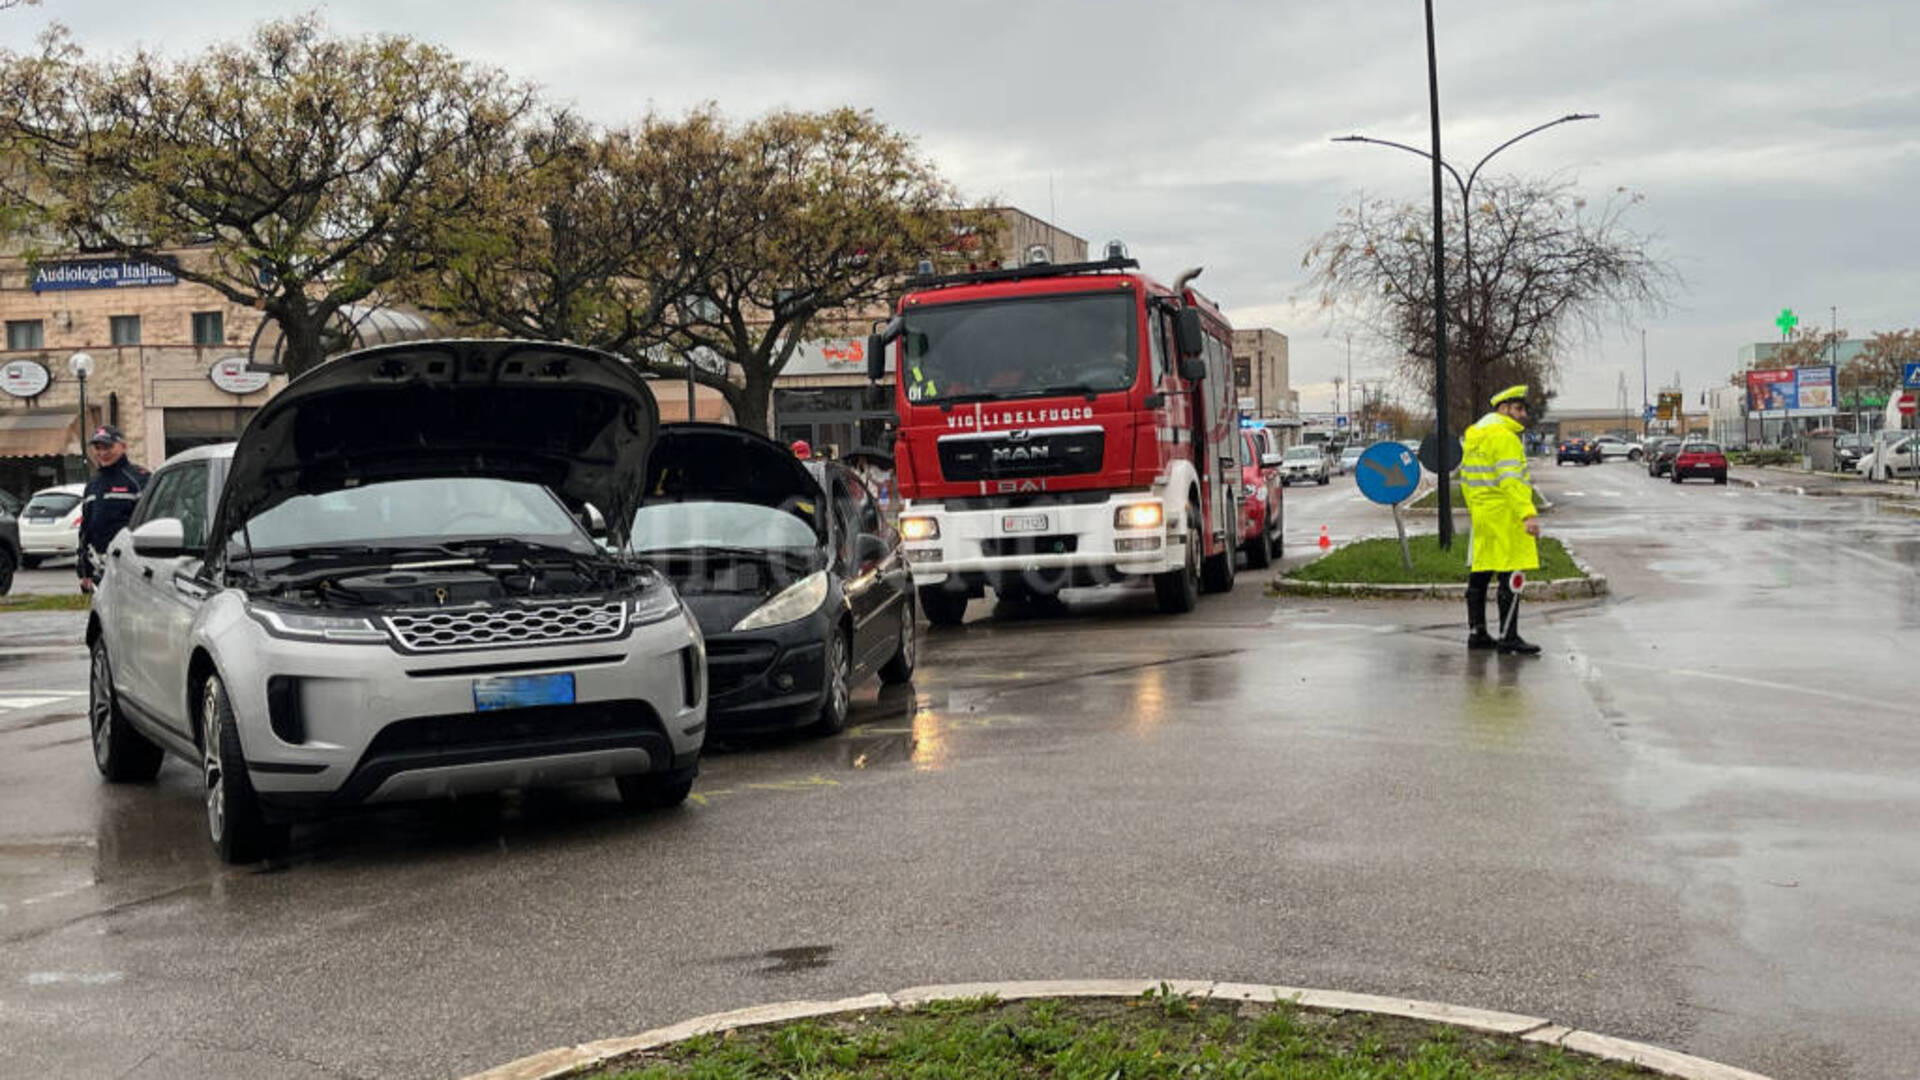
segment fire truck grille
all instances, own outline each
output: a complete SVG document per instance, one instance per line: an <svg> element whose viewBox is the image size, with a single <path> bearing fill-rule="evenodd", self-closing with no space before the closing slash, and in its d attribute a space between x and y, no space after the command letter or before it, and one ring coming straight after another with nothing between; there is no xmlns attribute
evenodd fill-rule
<svg viewBox="0 0 1920 1080"><path fill-rule="evenodd" d="M453 610L389 616L384 621L404 649L423 652L493 647L528 646L619 638L626 630L626 605L617 601Z"/></svg>
<svg viewBox="0 0 1920 1080"><path fill-rule="evenodd" d="M1037 431L1027 438L999 437L946 438L940 441L938 450L943 476L949 481L962 481L1079 475L1098 472L1103 464L1104 431L1092 430L1050 434Z"/></svg>

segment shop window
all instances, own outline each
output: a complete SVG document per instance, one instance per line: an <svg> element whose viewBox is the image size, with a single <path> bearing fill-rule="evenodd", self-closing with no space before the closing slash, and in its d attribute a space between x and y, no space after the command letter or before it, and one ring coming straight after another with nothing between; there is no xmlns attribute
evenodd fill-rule
<svg viewBox="0 0 1920 1080"><path fill-rule="evenodd" d="M217 311L192 313L192 343L199 346L215 346L225 344L224 321L223 312Z"/></svg>
<svg viewBox="0 0 1920 1080"><path fill-rule="evenodd" d="M37 320L10 320L6 322L7 348L11 350L35 350L45 348L43 321Z"/></svg>
<svg viewBox="0 0 1920 1080"><path fill-rule="evenodd" d="M139 345L141 341L141 318L137 315L121 315L110 317L110 343L115 346L126 346Z"/></svg>

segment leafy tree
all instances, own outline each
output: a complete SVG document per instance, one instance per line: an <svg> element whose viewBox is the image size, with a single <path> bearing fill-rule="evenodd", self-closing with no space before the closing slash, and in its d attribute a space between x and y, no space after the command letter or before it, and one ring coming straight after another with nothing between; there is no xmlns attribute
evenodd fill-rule
<svg viewBox="0 0 1920 1080"><path fill-rule="evenodd" d="M767 115L729 134L729 164L713 185L693 193L701 211L683 215L675 225L670 249L685 250L712 242L710 271L664 314L666 355L653 351L642 358L643 365L662 375L684 375L688 356L703 353L725 362L727 374L697 368L696 379L721 391L742 427L765 432L774 381L825 314L851 317L884 301L921 258L938 258L959 235L975 245L992 239L998 218L963 210L952 187L916 151L912 138L888 128L870 113L845 108L817 113L782 111ZM715 228L715 223L751 223L752 228Z"/></svg>
<svg viewBox="0 0 1920 1080"><path fill-rule="evenodd" d="M752 228L752 221L715 222L705 198L732 168L732 153L723 124L711 110L700 110L677 122L651 118L632 129L602 132L568 112L555 112L521 134L510 157L487 168L493 182L479 180L480 210L447 240L448 255L434 273L408 286L408 298L463 325L530 339L571 341L606 350L641 355L661 341L664 311L710 273L714 256L738 230Z"/></svg>
<svg viewBox="0 0 1920 1080"><path fill-rule="evenodd" d="M1891 392L1900 387L1905 364L1920 363L1920 328L1875 333L1857 355L1841 367L1838 376L1841 392L1849 399L1867 392Z"/></svg>
<svg viewBox="0 0 1920 1080"><path fill-rule="evenodd" d="M1484 185L1466 223L1451 204L1445 219L1449 410L1452 431L1485 410L1488 395L1503 386L1526 381L1541 395L1557 376L1558 349L1574 340L1594 337L1608 325L1662 309L1680 280L1672 266L1650 252L1650 239L1627 228L1626 215L1641 199L1622 190L1595 208L1567 182L1504 178ZM1434 375L1434 308L1431 204L1364 198L1341 211L1339 224L1314 241L1303 260L1324 307L1346 307L1403 357L1399 370L1407 381L1431 394ZM1463 241L1463 224L1470 224L1473 242L1470 253Z"/></svg>
<svg viewBox="0 0 1920 1080"><path fill-rule="evenodd" d="M45 221L81 250L106 250L169 265L182 278L211 287L236 303L257 307L286 334L285 367L295 375L325 358L327 326L337 313L439 263L445 242L482 202L477 180L503 158L532 97L497 71L471 66L440 49L398 36L340 38L309 17L264 24L245 44L222 44L178 62L141 51L128 58L92 61L58 27L43 37L38 55L0 54L0 157L15 154L51 198L44 201ZM183 246L200 249L176 264L162 253Z"/></svg>

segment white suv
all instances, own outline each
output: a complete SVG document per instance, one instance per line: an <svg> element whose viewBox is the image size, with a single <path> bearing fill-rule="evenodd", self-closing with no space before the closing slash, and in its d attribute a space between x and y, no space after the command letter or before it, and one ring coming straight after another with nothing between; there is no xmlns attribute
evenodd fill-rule
<svg viewBox="0 0 1920 1080"><path fill-rule="evenodd" d="M658 418L650 392L627 364L574 346L506 341L390 345L341 356L300 377L262 408L237 444L193 449L169 459L153 474L128 528L109 543L89 625L92 742L97 769L111 781L150 780L169 750L201 770L209 838L227 862L255 861L284 845L292 819L338 807L594 780L616 780L626 801L657 807L680 803L692 786L705 729L705 663L703 638L668 581L624 552ZM609 524L611 544L598 544L581 522L599 517Z"/></svg>

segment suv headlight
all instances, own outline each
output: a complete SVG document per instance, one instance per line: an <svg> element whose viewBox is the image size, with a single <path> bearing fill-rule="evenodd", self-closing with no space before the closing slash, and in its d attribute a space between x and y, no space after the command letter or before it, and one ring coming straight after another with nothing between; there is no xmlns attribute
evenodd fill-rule
<svg viewBox="0 0 1920 1080"><path fill-rule="evenodd" d="M827 598L829 581L826 571L818 571L797 582L745 616L732 629L736 632L771 627L802 619L819 609Z"/></svg>
<svg viewBox="0 0 1920 1080"><path fill-rule="evenodd" d="M641 626L666 620L679 614L683 607L675 590L667 584L661 583L644 590L629 600L629 620L632 625Z"/></svg>
<svg viewBox="0 0 1920 1080"><path fill-rule="evenodd" d="M386 644L389 639L385 630L367 617L330 615L283 611L265 608L248 608L249 612L272 636L301 640L364 644Z"/></svg>

